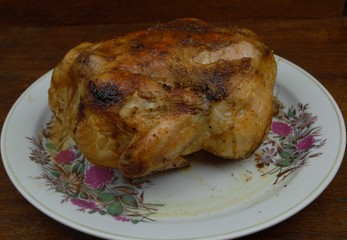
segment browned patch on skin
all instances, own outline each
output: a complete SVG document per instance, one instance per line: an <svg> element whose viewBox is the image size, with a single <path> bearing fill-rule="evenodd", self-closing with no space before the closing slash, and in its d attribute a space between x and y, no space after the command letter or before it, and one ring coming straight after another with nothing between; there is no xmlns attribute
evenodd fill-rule
<svg viewBox="0 0 347 240"><path fill-rule="evenodd" d="M132 50L133 51L137 51L141 50L145 48L145 45L141 42L137 40L136 40L130 44L130 46Z"/></svg>
<svg viewBox="0 0 347 240"><path fill-rule="evenodd" d="M172 90L172 86L168 85L164 83L163 82L162 86L164 89L164 90L168 92Z"/></svg>
<svg viewBox="0 0 347 240"><path fill-rule="evenodd" d="M77 114L77 118L76 116L77 120L76 123L73 129L73 133L75 134L77 129L77 127L80 122L84 117L85 115L84 110L85 106L84 105L84 101L81 99L79 103Z"/></svg>
<svg viewBox="0 0 347 240"><path fill-rule="evenodd" d="M185 35L180 41L180 44L185 47L188 46L196 47L200 47L201 43L201 41L197 41L199 40L193 38L191 34L189 34Z"/></svg>
<svg viewBox="0 0 347 240"><path fill-rule="evenodd" d="M90 81L88 86L93 100L93 104L103 107L108 107L121 101L122 101L125 95L125 92L120 89L119 88L114 82L105 84L100 86L97 86L94 82Z"/></svg>
<svg viewBox="0 0 347 240"><path fill-rule="evenodd" d="M180 113L186 113L193 114L193 115L198 113L198 108L196 106L188 105L184 103L178 103L174 105L174 110L175 110Z"/></svg>
<svg viewBox="0 0 347 240"><path fill-rule="evenodd" d="M76 62L77 62L81 64L88 65L90 62L90 53L88 52L83 52L77 57Z"/></svg>
<svg viewBox="0 0 347 240"><path fill-rule="evenodd" d="M239 71L244 73L248 71L251 67L251 58L243 58L240 60Z"/></svg>
<svg viewBox="0 0 347 240"><path fill-rule="evenodd" d="M226 83L229 79L232 72L233 71L231 67L223 61L217 62L217 66L210 70L210 69L203 71L200 77L201 78L197 85L194 88L194 90L204 93L207 99L211 101L219 101L223 99L228 96L228 92L227 90Z"/></svg>
<svg viewBox="0 0 347 240"><path fill-rule="evenodd" d="M79 103L78 110L78 117L77 115L78 121L82 118L84 117L84 101L81 99Z"/></svg>

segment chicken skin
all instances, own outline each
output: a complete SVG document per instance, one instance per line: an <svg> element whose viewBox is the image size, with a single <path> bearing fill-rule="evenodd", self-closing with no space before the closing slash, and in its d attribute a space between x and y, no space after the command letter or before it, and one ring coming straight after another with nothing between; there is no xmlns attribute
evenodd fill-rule
<svg viewBox="0 0 347 240"><path fill-rule="evenodd" d="M172 22L157 25L149 29L125 34L100 43L83 43L68 52L64 58L54 69L49 92L49 103L52 111L59 122L68 132L87 159L96 164L118 168L126 178L142 177L159 171L187 166L189 163L185 156L202 149L225 159L241 159L249 157L266 137L271 123L273 108L273 91L276 75L276 65L273 54L251 30L234 27L213 26L197 19L179 19Z"/></svg>

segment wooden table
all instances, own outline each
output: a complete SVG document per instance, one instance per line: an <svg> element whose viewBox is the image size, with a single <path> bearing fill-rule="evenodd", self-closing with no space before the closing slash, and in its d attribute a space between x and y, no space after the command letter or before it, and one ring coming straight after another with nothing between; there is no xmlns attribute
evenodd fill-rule
<svg viewBox="0 0 347 240"><path fill-rule="evenodd" d="M347 115L347 20L343 13L345 1L274 1L268 0L257 3L253 1L196 1L192 0L178 1L112 1L61 1L53 3L46 1L8 1L0 0L0 119L2 126L10 108L23 91L43 74L54 67L67 50L84 41L97 41L106 39L118 34L150 26L158 21L165 21L179 17L193 16L214 22L234 24L252 29L279 55L299 65L318 79L332 95L341 109L346 121ZM346 157L337 175L329 186L313 203L291 218L270 228L243 238L248 240L255 239L347 239L347 166ZM22 197L9 180L2 165L0 165L0 239L97 239L58 223L37 210Z"/></svg>

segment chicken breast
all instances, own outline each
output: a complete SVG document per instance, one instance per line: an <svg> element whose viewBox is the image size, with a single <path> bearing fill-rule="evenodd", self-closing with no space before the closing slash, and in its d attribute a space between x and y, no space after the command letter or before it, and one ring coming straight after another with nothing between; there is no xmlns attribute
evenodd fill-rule
<svg viewBox="0 0 347 240"><path fill-rule="evenodd" d="M49 104L56 118L69 133L87 159L96 164L120 169L124 176L130 178L142 177L163 170L183 167L189 164L184 156L203 149L225 159L241 159L249 157L266 137L271 123L273 108L273 91L276 75L276 65L273 54L252 31L235 27L214 26L197 19L179 19L172 22L157 25L147 30L128 33L100 43L83 43L68 52L62 61L55 67L49 91Z"/></svg>

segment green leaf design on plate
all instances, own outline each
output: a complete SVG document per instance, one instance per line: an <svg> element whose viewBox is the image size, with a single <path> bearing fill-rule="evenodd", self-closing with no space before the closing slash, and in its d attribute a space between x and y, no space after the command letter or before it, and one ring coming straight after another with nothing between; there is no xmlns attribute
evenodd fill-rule
<svg viewBox="0 0 347 240"><path fill-rule="evenodd" d="M289 118L291 118L295 117L296 114L296 110L291 108L289 108L288 110L288 114L287 112Z"/></svg>
<svg viewBox="0 0 347 240"><path fill-rule="evenodd" d="M56 171L52 171L49 173L51 173L53 177L57 178L61 175Z"/></svg>
<svg viewBox="0 0 347 240"><path fill-rule="evenodd" d="M103 202L110 202L114 200L114 195L112 193L106 192L105 193L101 193L98 197L98 201L99 200Z"/></svg>
<svg viewBox="0 0 347 240"><path fill-rule="evenodd" d="M98 211L95 209L88 211L89 214L92 214Z"/></svg>
<svg viewBox="0 0 347 240"><path fill-rule="evenodd" d="M72 170L74 172L80 172L78 171L82 164L80 163L82 162L77 162L77 163L73 165Z"/></svg>
<svg viewBox="0 0 347 240"><path fill-rule="evenodd" d="M276 164L279 166L283 167L287 167L291 165L293 163L291 161L287 160L284 160L280 161Z"/></svg>
<svg viewBox="0 0 347 240"><path fill-rule="evenodd" d="M81 191L79 194L79 198L84 199L88 199L89 198L87 194L85 192Z"/></svg>
<svg viewBox="0 0 347 240"><path fill-rule="evenodd" d="M289 149L295 149L295 146L292 144L284 144L285 147Z"/></svg>
<svg viewBox="0 0 347 240"><path fill-rule="evenodd" d="M126 205L134 208L138 208L138 204L136 198L134 196L130 195L127 195L125 194L120 196L120 201L124 204Z"/></svg>
<svg viewBox="0 0 347 240"><path fill-rule="evenodd" d="M46 148L50 150L55 151L57 150L54 144L50 143L46 143L45 146Z"/></svg>
<svg viewBox="0 0 347 240"><path fill-rule="evenodd" d="M282 151L278 153L280 154L280 155L283 160L287 160L288 162L291 158L292 160L292 155L289 153L285 151Z"/></svg>
<svg viewBox="0 0 347 240"><path fill-rule="evenodd" d="M97 211L101 214L99 215L106 215L107 213L105 211L101 210Z"/></svg>
<svg viewBox="0 0 347 240"><path fill-rule="evenodd" d="M123 212L123 207L120 201L116 200L116 201L110 204L107 208L108 209L106 209L109 214L113 216L118 216L122 214Z"/></svg>

